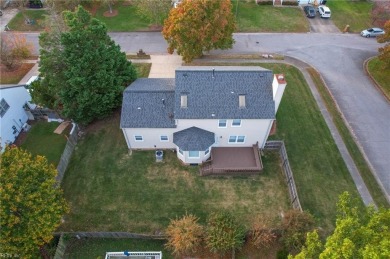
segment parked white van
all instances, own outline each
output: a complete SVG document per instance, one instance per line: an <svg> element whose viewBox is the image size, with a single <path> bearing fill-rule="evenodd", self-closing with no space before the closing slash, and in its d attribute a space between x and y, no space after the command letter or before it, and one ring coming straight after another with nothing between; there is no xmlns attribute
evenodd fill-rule
<svg viewBox="0 0 390 259"><path fill-rule="evenodd" d="M318 11L322 19L323 18L329 18L331 17L331 13L330 9L326 6L325 5L321 5L318 7Z"/></svg>

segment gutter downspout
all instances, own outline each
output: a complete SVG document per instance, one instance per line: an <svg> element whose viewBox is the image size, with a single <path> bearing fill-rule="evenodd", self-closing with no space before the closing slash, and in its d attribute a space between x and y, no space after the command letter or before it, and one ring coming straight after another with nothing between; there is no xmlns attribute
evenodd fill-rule
<svg viewBox="0 0 390 259"><path fill-rule="evenodd" d="M275 120L276 122L276 119L272 119L274 120L271 120L267 130L267 134L266 134L262 144L261 149L263 149L265 145L266 141L269 136L272 126L274 122Z"/></svg>

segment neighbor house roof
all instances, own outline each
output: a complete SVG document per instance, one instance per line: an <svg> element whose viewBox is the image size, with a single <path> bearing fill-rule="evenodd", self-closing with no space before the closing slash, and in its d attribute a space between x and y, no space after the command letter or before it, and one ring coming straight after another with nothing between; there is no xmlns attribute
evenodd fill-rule
<svg viewBox="0 0 390 259"><path fill-rule="evenodd" d="M215 133L210 132L196 127L193 127L173 133L173 143L178 146L181 150L186 151L203 151L215 143Z"/></svg>
<svg viewBox="0 0 390 259"><path fill-rule="evenodd" d="M196 67L187 66L176 69L175 86L175 119L275 119L275 104L273 98L272 87L273 75L272 71L260 67L250 66L238 66ZM187 95L187 108L181 108L181 95ZM245 108L239 107L239 95L245 95Z"/></svg>
<svg viewBox="0 0 390 259"><path fill-rule="evenodd" d="M120 128L175 128L174 115L174 79L162 79L140 78L135 81L128 87L124 90L123 97Z"/></svg>

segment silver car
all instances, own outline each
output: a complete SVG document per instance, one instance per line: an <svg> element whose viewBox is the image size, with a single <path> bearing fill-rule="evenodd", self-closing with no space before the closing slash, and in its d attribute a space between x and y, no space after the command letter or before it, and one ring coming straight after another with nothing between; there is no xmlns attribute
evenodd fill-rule
<svg viewBox="0 0 390 259"><path fill-rule="evenodd" d="M361 32L361 36L369 38L370 37L375 37L381 35L385 33L384 30L383 30L379 28L371 28L364 30Z"/></svg>

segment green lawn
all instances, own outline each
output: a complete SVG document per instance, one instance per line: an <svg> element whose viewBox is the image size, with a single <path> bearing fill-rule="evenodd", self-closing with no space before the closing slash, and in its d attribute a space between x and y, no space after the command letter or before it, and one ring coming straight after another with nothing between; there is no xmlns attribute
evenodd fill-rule
<svg viewBox="0 0 390 259"><path fill-rule="evenodd" d="M383 62L376 57L368 62L368 69L370 73L375 79L378 83L383 91L387 96L390 100L390 74L388 69L384 69L384 66Z"/></svg>
<svg viewBox="0 0 390 259"><path fill-rule="evenodd" d="M211 212L223 209L231 211L248 226L255 215L269 214L274 217L279 217L281 211L286 211L289 207L287 189L284 178L280 171L278 155L271 153L267 154L263 159L265 169L261 175L246 177L222 178L202 177L198 176L198 167L184 166L178 160L175 153L167 150L164 154L164 163L155 163L154 151L136 151L129 155L123 134L119 127L119 115L103 122L101 129L89 133L78 144L62 183L66 199L71 203L71 213L65 217L65 222L58 231L121 231L145 233L152 233L163 230L172 218L183 215L187 212L199 216L202 224Z"/></svg>
<svg viewBox="0 0 390 259"><path fill-rule="evenodd" d="M46 122L40 121L33 125L29 132L28 131L27 137L21 147L29 151L34 155L42 155L46 157L49 162L57 166L66 144L67 139L66 139L65 135L59 135L52 132L60 125L56 122Z"/></svg>
<svg viewBox="0 0 390 259"><path fill-rule="evenodd" d="M320 93L322 98L326 105L328 110L332 117L332 119L341 135L345 144L357 167L367 187L373 198L375 203L380 207L384 207L388 208L389 205L370 169L352 136L349 130L345 124L328 90L324 84L318 73L314 69L308 68L308 72L309 72ZM390 75L389 78L390 81Z"/></svg>
<svg viewBox="0 0 390 259"><path fill-rule="evenodd" d="M119 1L113 5L113 9L118 10L118 15L113 17L106 17L102 14L108 10L108 5L102 5L97 11L94 17L105 23L109 31L121 32L130 31L148 31L150 24L148 20L138 14L135 5L125 5L120 1Z"/></svg>
<svg viewBox="0 0 390 259"><path fill-rule="evenodd" d="M152 63L132 63L134 66L137 72L137 77L139 78L146 77L146 79L149 75Z"/></svg>
<svg viewBox="0 0 390 259"><path fill-rule="evenodd" d="M70 240L64 258L69 258L71 259L76 258L81 259L100 258L104 258L107 252L113 252L134 251L161 251L164 259L169 258L175 258L164 248L165 240L145 240L137 239L99 238L90 238L92 239L78 240Z"/></svg>
<svg viewBox="0 0 390 259"><path fill-rule="evenodd" d="M332 15L332 19L336 26L342 31L346 25L350 25L350 32L359 32L367 28L372 26L371 16L371 12L373 5L373 3L366 1L358 1L342 0L332 1L332 0L327 2L327 6L331 9Z"/></svg>
<svg viewBox="0 0 390 259"><path fill-rule="evenodd" d="M301 9L297 7L285 7L281 8L272 6L258 5L253 1L240 1L238 5L237 14L237 31L240 32L309 32L309 24ZM236 13L236 2L233 0L233 12Z"/></svg>
<svg viewBox="0 0 390 259"><path fill-rule="evenodd" d="M22 12L19 12L8 24L9 28L13 31L39 31L44 29L44 24L45 14L47 14L46 10L41 10L37 9L39 10L25 10L25 16L23 16ZM26 24L25 20L26 18L34 20L34 24L30 25Z"/></svg>

